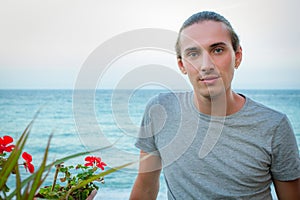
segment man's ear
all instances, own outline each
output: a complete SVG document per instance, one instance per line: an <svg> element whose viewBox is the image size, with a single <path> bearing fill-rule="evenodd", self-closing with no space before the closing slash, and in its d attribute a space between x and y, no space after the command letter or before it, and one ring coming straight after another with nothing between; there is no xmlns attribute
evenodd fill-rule
<svg viewBox="0 0 300 200"><path fill-rule="evenodd" d="M235 66L236 70L240 65L242 60L242 48L240 45L235 53Z"/></svg>
<svg viewBox="0 0 300 200"><path fill-rule="evenodd" d="M187 74L187 72L184 66L181 58L177 58L177 63L180 70L183 74Z"/></svg>

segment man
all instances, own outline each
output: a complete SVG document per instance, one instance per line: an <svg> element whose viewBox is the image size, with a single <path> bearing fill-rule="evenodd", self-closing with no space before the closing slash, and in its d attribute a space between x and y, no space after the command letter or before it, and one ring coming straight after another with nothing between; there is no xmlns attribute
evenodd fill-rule
<svg viewBox="0 0 300 200"><path fill-rule="evenodd" d="M156 199L159 188L159 179L162 168L163 170L168 190L168 199L173 200L202 199L251 199L260 200L272 199L269 185L273 182L279 199L294 200L300 200L300 162L298 149L293 131L288 120L285 115L257 103L241 94L237 94L232 90L231 85L235 69L239 68L242 58L242 49L239 43L239 39L228 21L222 16L216 13L204 11L193 15L185 21L179 33L176 49L179 69L183 74L187 74L193 87L193 92L161 94L151 100L146 109L136 146L141 149L141 159L138 176L133 187L130 199Z"/></svg>

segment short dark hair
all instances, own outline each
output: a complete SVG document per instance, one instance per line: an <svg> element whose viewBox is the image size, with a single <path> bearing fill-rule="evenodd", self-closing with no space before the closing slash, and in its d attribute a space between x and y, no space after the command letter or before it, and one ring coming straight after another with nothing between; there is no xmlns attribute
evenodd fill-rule
<svg viewBox="0 0 300 200"><path fill-rule="evenodd" d="M199 23L205 21L214 21L223 23L227 28L231 37L231 40L234 51L238 51L237 50L240 44L239 38L238 36L232 27L230 23L226 18L219 14L211 11L203 11L194 14L187 19L180 28L176 43L175 49L176 49L177 58L181 58L180 41L181 32L186 28L196 23Z"/></svg>

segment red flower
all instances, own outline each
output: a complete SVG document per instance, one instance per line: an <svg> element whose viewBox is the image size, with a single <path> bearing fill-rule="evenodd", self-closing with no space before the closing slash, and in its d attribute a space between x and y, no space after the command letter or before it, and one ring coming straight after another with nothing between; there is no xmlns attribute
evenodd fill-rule
<svg viewBox="0 0 300 200"><path fill-rule="evenodd" d="M0 137L0 154L2 154L5 152L3 151L10 152L11 152L15 146L16 145L7 145L13 142L13 138L9 136L2 136L4 137Z"/></svg>
<svg viewBox="0 0 300 200"><path fill-rule="evenodd" d="M25 160L24 165L24 166L27 172L27 168L31 174L32 173L34 172L34 165L30 162L32 162L32 156L26 152L25 151L22 155L23 159Z"/></svg>
<svg viewBox="0 0 300 200"><path fill-rule="evenodd" d="M87 156L85 159L86 162L88 162L84 165L87 166L93 166L91 167L97 166L97 167L102 169L103 171L104 169L104 168L106 165L106 163L102 162L100 157L91 156Z"/></svg>

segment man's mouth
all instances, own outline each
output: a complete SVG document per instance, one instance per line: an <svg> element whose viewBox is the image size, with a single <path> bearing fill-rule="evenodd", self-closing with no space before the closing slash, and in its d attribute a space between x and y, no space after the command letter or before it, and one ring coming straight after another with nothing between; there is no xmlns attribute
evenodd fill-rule
<svg viewBox="0 0 300 200"><path fill-rule="evenodd" d="M209 76L205 77L202 77L201 76L200 81L207 81L214 80L220 78L220 76Z"/></svg>

